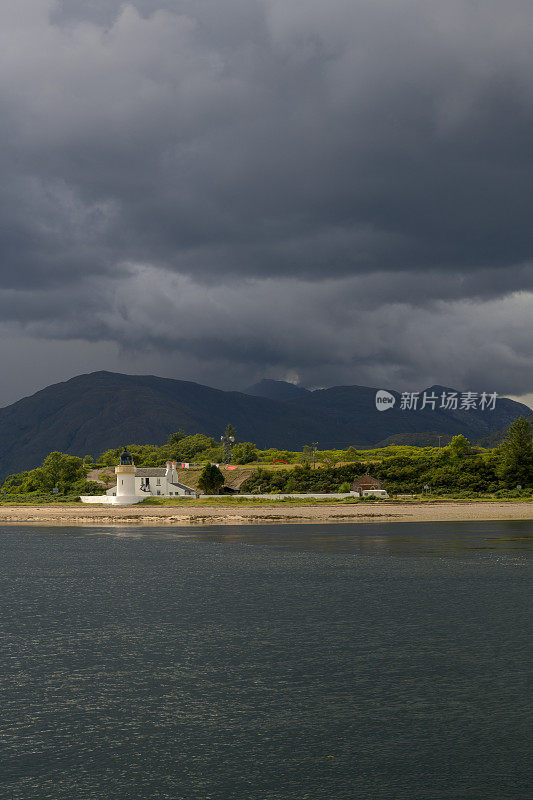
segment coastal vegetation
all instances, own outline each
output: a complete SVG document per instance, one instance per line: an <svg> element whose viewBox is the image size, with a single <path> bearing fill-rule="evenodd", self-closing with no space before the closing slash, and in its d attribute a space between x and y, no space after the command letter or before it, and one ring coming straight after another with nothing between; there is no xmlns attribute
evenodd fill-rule
<svg viewBox="0 0 533 800"><path fill-rule="evenodd" d="M29 499L44 498L50 497L63 500L67 497L75 499L81 494L101 494L101 485L96 482L87 480L88 463L79 457L68 455L55 451L49 454L40 467L13 475L7 477L0 491L4 497L24 496Z"/></svg>
<svg viewBox="0 0 533 800"><path fill-rule="evenodd" d="M238 442L234 446L231 460L234 465L248 465L248 475L239 488L240 493L264 494L348 492L355 477L368 474L381 480L390 495L410 494L431 497L477 498L482 496L505 497L526 497L533 493L533 439L530 421L521 417L512 423L503 442L493 449L473 447L463 435L455 436L449 445L441 447L392 446L368 450L359 450L353 447L342 450L321 450L308 446L299 452L279 449L260 450L250 442ZM110 475L117 463L121 447L105 451L95 459L88 455L83 458L53 451L40 467L9 476L0 489L3 502L42 502L75 500L81 494L102 494L102 483L86 478L96 468L107 468ZM164 446L128 444L136 466L160 466L169 460L187 463L199 470L198 488L207 493L218 492L224 483L224 475L216 465L222 462L222 447L214 438L199 434L188 436L180 430L170 436Z"/></svg>

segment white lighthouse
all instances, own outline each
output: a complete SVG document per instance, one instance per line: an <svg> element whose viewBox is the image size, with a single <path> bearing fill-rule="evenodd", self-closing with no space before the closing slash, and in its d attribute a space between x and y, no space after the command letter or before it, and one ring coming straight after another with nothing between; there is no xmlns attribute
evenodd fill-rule
<svg viewBox="0 0 533 800"><path fill-rule="evenodd" d="M105 495L95 495L81 496L81 501L87 503L93 503L119 505L130 505L141 502L147 498L155 496L166 497L196 497L195 489L182 483L178 479L177 462L167 462L165 467L154 468L136 467L131 455L125 447L119 458L119 464L115 467L116 481L116 487L109 488Z"/></svg>
<svg viewBox="0 0 533 800"><path fill-rule="evenodd" d="M131 455L125 448L120 456L119 465L115 467L115 472L117 476L116 494L115 503L125 505L139 502L139 498L136 496L135 485L136 468Z"/></svg>

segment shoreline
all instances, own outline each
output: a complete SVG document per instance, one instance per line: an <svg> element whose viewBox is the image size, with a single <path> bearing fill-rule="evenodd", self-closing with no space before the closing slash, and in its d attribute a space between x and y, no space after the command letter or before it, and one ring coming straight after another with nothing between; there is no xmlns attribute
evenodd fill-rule
<svg viewBox="0 0 533 800"><path fill-rule="evenodd" d="M88 526L129 525L188 526L299 523L318 524L322 523L415 522L446 522L503 520L533 520L533 502L493 501L418 502L386 502L369 505L358 504L298 505L222 506L212 505L190 508L183 506L96 506L89 507L81 505L0 506L0 524L10 525L31 524L46 526L84 525Z"/></svg>

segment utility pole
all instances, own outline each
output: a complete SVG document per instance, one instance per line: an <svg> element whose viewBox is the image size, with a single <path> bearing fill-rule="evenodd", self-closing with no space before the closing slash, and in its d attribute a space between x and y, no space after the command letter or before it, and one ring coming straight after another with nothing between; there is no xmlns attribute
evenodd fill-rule
<svg viewBox="0 0 533 800"><path fill-rule="evenodd" d="M438 440L439 444L439 448L441 447L441 443L442 435L437 435Z"/></svg>
<svg viewBox="0 0 533 800"><path fill-rule="evenodd" d="M318 443L317 442L313 442L312 444L313 456L313 471L316 467L316 452L318 447Z"/></svg>

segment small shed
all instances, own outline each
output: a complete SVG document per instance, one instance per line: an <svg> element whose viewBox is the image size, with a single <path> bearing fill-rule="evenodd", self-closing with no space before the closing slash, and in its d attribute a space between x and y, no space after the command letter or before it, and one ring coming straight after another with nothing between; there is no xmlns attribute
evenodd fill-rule
<svg viewBox="0 0 533 800"><path fill-rule="evenodd" d="M369 475L365 475L354 480L351 489L353 491L359 491L361 492L367 490L384 489L382 482L378 479Z"/></svg>

